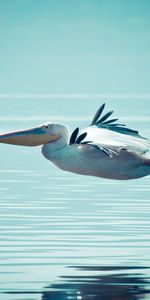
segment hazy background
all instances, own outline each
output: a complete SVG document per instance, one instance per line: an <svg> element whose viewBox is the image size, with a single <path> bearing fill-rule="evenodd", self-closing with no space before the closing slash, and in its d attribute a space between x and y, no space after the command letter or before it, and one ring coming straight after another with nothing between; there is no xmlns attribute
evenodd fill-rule
<svg viewBox="0 0 150 300"><path fill-rule="evenodd" d="M150 94L150 23L150 0L106 0L24 0L0 0L0 94L90 94Z"/></svg>
<svg viewBox="0 0 150 300"><path fill-rule="evenodd" d="M97 299L109 298L130 299L150 299L150 261L149 257L150 241L150 177L129 181L116 181L64 172L58 169L41 155L39 147L20 147L3 144L0 148L0 300L31 300L73 298L71 299L91 298L91 291ZM138 129L141 135L150 137L150 1L141 0L0 0L0 133L34 127L46 121L57 121L68 125L71 131L77 127L84 128L90 123L95 112L102 102L106 102L106 112L110 109L114 109L114 118L119 117L120 122L134 129Z"/></svg>

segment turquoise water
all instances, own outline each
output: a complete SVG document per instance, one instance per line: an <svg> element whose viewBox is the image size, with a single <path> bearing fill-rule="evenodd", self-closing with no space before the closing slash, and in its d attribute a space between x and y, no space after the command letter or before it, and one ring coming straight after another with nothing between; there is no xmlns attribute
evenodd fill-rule
<svg viewBox="0 0 150 300"><path fill-rule="evenodd" d="M13 300L86 299L109 299L113 300L140 299L150 299L150 177L129 181L116 181L78 175L61 171L44 159L40 152L40 147L27 148L0 144L0 284L0 300ZM66 99L61 97L13 98L1 98L0 123L1 132L12 131L16 129L23 129L38 125L45 121L59 121L68 125L71 130L80 125L81 128L87 125L97 109L104 99L97 97L72 97ZM139 129L141 134L150 138L150 103L148 97L139 99L127 97L128 98L111 97L106 103L107 109L115 109L115 116L133 128Z"/></svg>

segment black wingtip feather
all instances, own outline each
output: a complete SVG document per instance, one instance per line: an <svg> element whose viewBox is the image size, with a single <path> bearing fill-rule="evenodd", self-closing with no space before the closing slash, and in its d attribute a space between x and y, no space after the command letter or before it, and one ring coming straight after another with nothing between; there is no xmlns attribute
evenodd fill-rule
<svg viewBox="0 0 150 300"><path fill-rule="evenodd" d="M103 124L107 125L111 123L113 123L119 120L116 118L115 119L111 119L107 121L103 122Z"/></svg>
<svg viewBox="0 0 150 300"><path fill-rule="evenodd" d="M113 111L109 111L111 112L106 113L102 118L98 120L97 124L102 123L107 119L108 119L109 116L113 114Z"/></svg>
<svg viewBox="0 0 150 300"><path fill-rule="evenodd" d="M103 111L105 106L105 103L103 103L98 110L95 115L91 123L91 125L97 124L96 123Z"/></svg>
<svg viewBox="0 0 150 300"><path fill-rule="evenodd" d="M87 133L86 132L82 134L76 139L76 143L79 144L87 135Z"/></svg>
<svg viewBox="0 0 150 300"><path fill-rule="evenodd" d="M73 132L71 135L69 143L70 145L75 143L77 137L79 132L79 128L77 127Z"/></svg>

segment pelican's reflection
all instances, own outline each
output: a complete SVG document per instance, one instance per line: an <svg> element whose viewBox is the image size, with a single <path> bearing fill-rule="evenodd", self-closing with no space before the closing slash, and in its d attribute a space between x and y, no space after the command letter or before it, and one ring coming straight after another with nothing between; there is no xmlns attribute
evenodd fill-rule
<svg viewBox="0 0 150 300"><path fill-rule="evenodd" d="M44 292L41 300L106 300L139 300L146 299L150 293L150 282L148 278L144 278L141 270L145 268L133 267L106 267L84 266L82 267L78 267L75 269L79 269L79 276L74 276L62 277L63 281L59 284L54 284L49 287L53 290L52 291Z"/></svg>

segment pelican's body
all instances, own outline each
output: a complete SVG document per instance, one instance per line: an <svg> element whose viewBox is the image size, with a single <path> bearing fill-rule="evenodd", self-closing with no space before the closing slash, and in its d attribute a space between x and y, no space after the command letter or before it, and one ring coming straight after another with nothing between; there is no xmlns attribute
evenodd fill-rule
<svg viewBox="0 0 150 300"><path fill-rule="evenodd" d="M150 174L150 152L148 158L148 153L142 154L146 149L148 145L144 139L140 140L141 144L139 145L139 140L132 137L132 144L131 141L131 136L128 140L129 149L125 151L125 141L122 142L120 141L126 137L122 134L116 133L113 132L111 136L108 130L102 129L98 129L99 138L103 136L104 141L109 140L111 147L114 151L118 149L119 153L112 153L112 157L109 156L104 152L92 145L88 144L76 144L69 145L65 139L58 145L57 141L43 145L42 149L42 153L46 158L54 163L58 167L63 170L75 173L94 176L115 179L132 179L142 177ZM97 132L97 128L85 129L87 133L86 141L90 135L91 135ZM141 153L132 152L132 145L135 151L137 146L141 148ZM116 142L113 145L113 140ZM112 138L112 144L110 143ZM106 141L104 145L106 146ZM89 129L89 135L88 134Z"/></svg>
<svg viewBox="0 0 150 300"><path fill-rule="evenodd" d="M42 154L49 160L62 170L80 174L121 180L139 178L150 174L150 141L140 136L138 132L124 127L124 125L115 123L117 119L107 120L112 112L108 113L99 119L105 106L102 105L95 116L90 126L86 128L82 131L80 136L78 136L79 129L77 128L70 137L69 130L63 125L56 123L51 123L43 125L34 129L7 134L0 136L0 142L13 144L33 146L43 144L42 149Z"/></svg>

